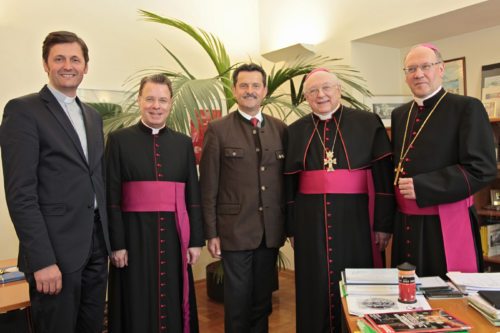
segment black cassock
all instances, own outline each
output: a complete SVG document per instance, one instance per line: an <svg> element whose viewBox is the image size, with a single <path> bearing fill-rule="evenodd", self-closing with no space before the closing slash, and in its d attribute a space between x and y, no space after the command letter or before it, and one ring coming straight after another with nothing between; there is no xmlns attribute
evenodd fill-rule
<svg viewBox="0 0 500 333"><path fill-rule="evenodd" d="M183 332L182 309L182 278L180 244L175 219L175 212L122 212L120 207L122 195L122 183L129 181L168 181L185 183L185 197L191 230L189 247L200 247L204 245L200 204L200 196L193 147L190 138L165 127L158 134L153 135L152 130L140 123L134 126L113 132L108 139L106 154L110 235L112 250L128 249L128 267L119 269L111 265L109 287L109 332ZM190 301L190 332L198 332L198 326L195 296L191 270L189 267Z"/></svg>
<svg viewBox="0 0 500 333"><path fill-rule="evenodd" d="M401 156L404 133L408 122L408 128L403 153L409 151L402 161L403 171L400 176L413 178L417 204L420 208L463 200L485 186L496 177L497 172L492 129L482 103L474 98L447 93L437 105L445 92L442 88L436 95L424 101L421 110L415 103L409 121L408 114L413 102L408 103L394 110L392 117L392 137L395 168L398 164ZM447 265L443 242L441 223L438 215L417 216L404 214L398 211L396 216L391 260L393 267L406 261L416 265L416 271L419 276L439 275L445 277ZM474 246L476 254L478 271L482 271L482 255L477 215L473 205L469 210ZM408 151L410 142L421 128L421 131ZM454 237L454 241L464 245L463 240ZM432 110L437 104L435 110L426 122Z"/></svg>
<svg viewBox="0 0 500 333"><path fill-rule="evenodd" d="M371 169L373 176L376 195L375 199L374 230L391 234L393 226L394 202L392 181L393 177L390 144L384 126L377 115L367 112L343 107L334 113L333 118L322 122L310 113L289 126L286 159L287 231L294 239L296 286L297 332L324 332L339 331L341 320L339 286L340 272L346 268L373 267L367 194L302 194L298 191L300 171L325 170L324 162L325 154L321 139L325 146L331 148L334 142L335 169L346 169L350 170ZM340 132L334 140L339 121Z"/></svg>

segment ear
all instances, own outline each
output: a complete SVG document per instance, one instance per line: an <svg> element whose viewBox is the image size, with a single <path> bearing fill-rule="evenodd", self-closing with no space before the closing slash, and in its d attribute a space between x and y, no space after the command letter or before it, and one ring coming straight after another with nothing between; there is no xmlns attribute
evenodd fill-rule
<svg viewBox="0 0 500 333"><path fill-rule="evenodd" d="M444 76L445 65L443 61L442 64L441 62L438 66L438 72L440 77L443 78Z"/></svg>
<svg viewBox="0 0 500 333"><path fill-rule="evenodd" d="M49 69L48 65L45 60L42 60L44 70L47 74L49 73Z"/></svg>
<svg viewBox="0 0 500 333"><path fill-rule="evenodd" d="M84 72L82 73L87 74L88 70L88 61L85 65Z"/></svg>

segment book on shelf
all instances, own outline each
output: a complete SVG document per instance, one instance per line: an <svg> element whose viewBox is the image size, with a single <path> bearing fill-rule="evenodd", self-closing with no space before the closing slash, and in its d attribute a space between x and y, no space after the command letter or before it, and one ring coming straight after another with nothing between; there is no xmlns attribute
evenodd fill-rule
<svg viewBox="0 0 500 333"><path fill-rule="evenodd" d="M486 230L487 248L486 255L490 257L493 256L500 255L500 224L492 224L490 225L486 225Z"/></svg>
<svg viewBox="0 0 500 333"><path fill-rule="evenodd" d="M7 267L0 267L0 284L2 284L15 281L24 280L25 278L24 273L19 271L17 267L15 266L9 266Z"/></svg>
<svg viewBox="0 0 500 333"><path fill-rule="evenodd" d="M471 326L442 309L432 309L430 310L422 310L394 313L370 314L365 315L363 320L377 332L387 333L398 332L402 333L417 332L466 332L471 329Z"/></svg>

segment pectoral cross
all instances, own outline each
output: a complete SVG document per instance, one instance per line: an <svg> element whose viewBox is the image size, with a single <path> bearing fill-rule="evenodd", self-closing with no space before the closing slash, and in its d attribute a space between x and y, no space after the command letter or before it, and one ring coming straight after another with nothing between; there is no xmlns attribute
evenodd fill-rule
<svg viewBox="0 0 500 333"><path fill-rule="evenodd" d="M324 158L324 166L327 166L327 171L334 171L333 165L335 164L336 166L337 162L337 161L335 157L334 156L333 151L327 151L326 154L326 158Z"/></svg>
<svg viewBox="0 0 500 333"><path fill-rule="evenodd" d="M396 171L394 183L393 185L396 186L398 183L399 178L400 174L401 173L405 170L404 169L402 165L402 161L403 160L399 161L397 168L394 169L395 173Z"/></svg>

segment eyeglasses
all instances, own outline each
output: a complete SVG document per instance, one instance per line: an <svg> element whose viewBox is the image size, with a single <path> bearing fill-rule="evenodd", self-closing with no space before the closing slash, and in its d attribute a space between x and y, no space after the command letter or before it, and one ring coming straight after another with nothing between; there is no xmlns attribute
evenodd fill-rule
<svg viewBox="0 0 500 333"><path fill-rule="evenodd" d="M325 85L318 88L312 88L307 91L306 90L306 94L312 97L315 97L319 94L320 90L325 94L329 94L332 93L335 88L339 86L337 85Z"/></svg>
<svg viewBox="0 0 500 333"><path fill-rule="evenodd" d="M427 72L435 65L442 63L440 60L439 62L431 63L425 63L421 65L414 66L410 66L405 68L403 68L403 70L405 73L406 74L412 74L416 72L418 68L420 68L422 72Z"/></svg>

